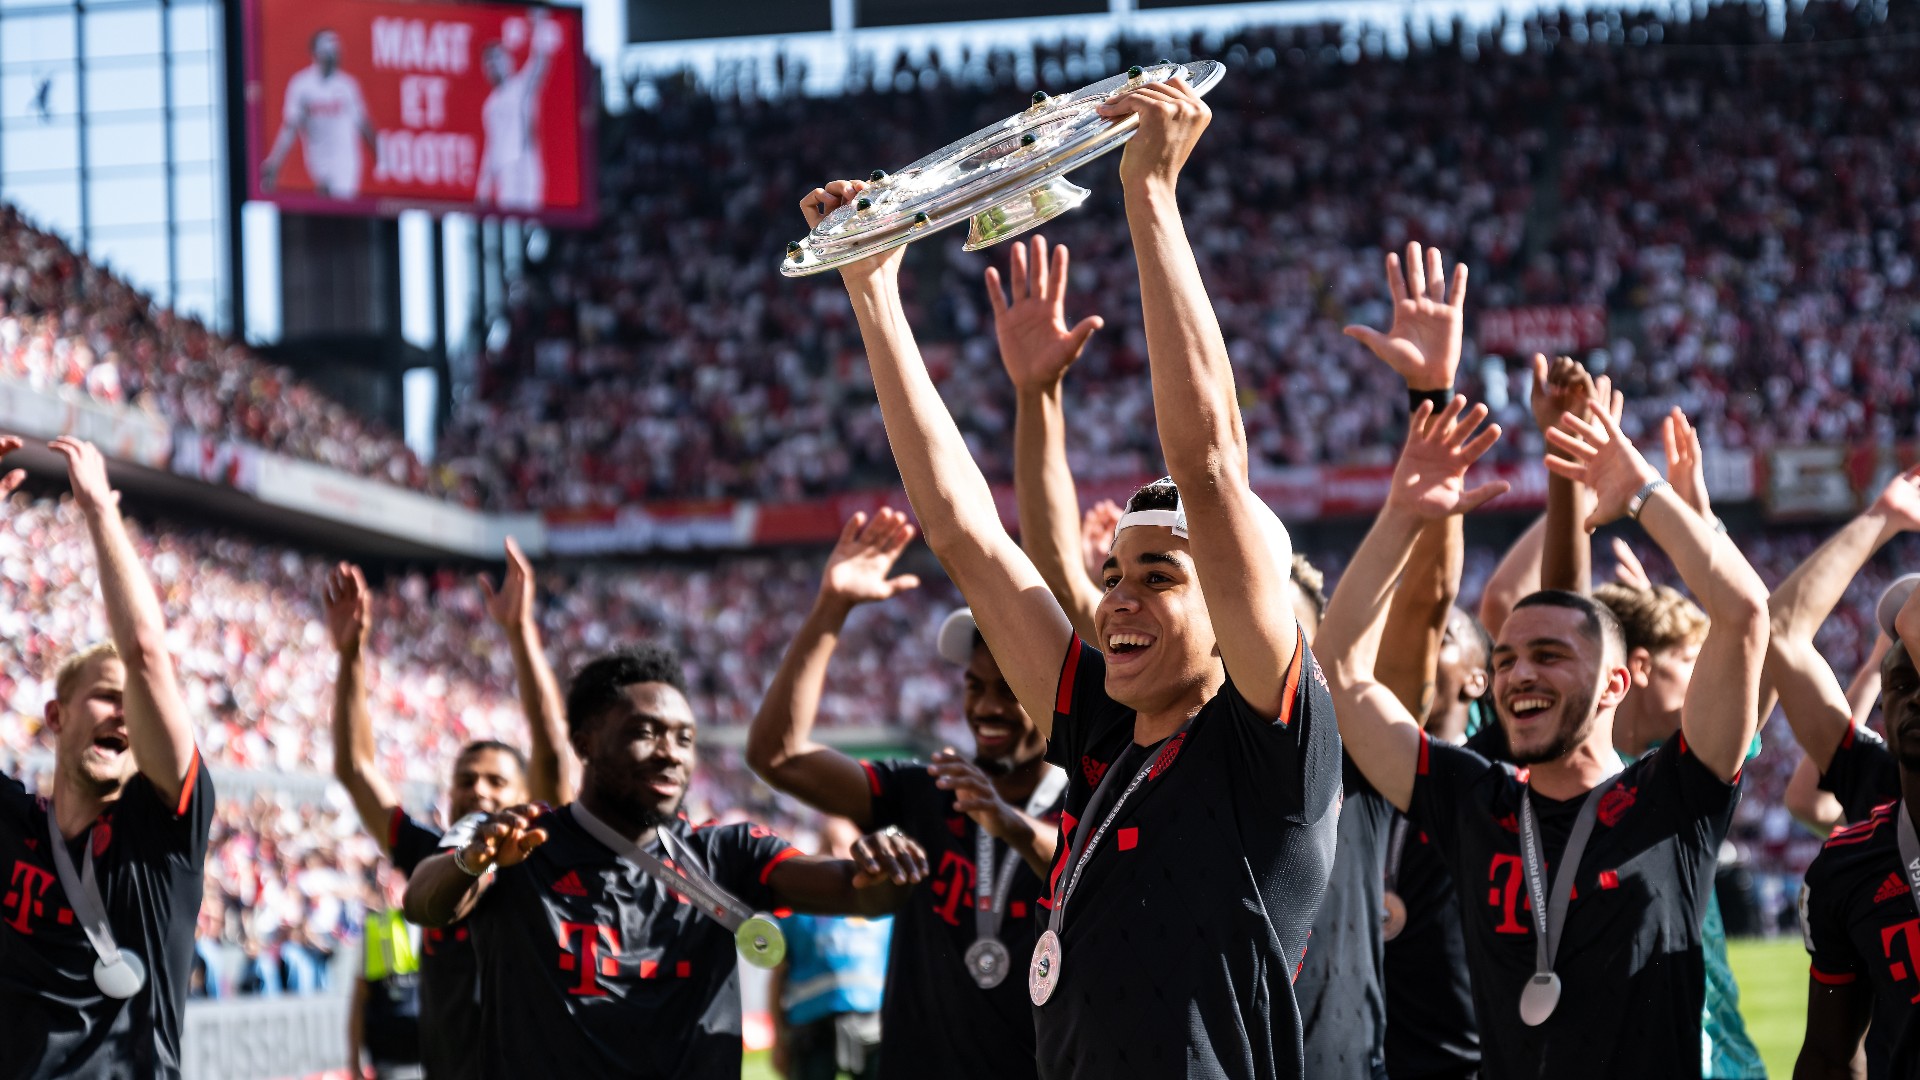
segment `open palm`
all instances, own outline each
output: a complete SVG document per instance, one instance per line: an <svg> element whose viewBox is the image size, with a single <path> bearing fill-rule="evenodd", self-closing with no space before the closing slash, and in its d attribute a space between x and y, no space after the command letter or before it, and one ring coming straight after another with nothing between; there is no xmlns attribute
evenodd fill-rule
<svg viewBox="0 0 1920 1080"><path fill-rule="evenodd" d="M1387 334L1358 324L1346 327L1344 333L1365 345L1404 379L1409 389L1427 391L1452 389L1460 360L1468 268L1458 263L1450 291L1446 285L1440 251L1409 243L1404 270L1399 254L1386 254L1386 273L1393 300L1393 319Z"/></svg>
<svg viewBox="0 0 1920 1080"><path fill-rule="evenodd" d="M1428 521L1468 513L1508 490L1510 484L1501 480L1491 481L1469 490L1464 481L1469 468L1495 444L1502 433L1497 423L1479 429L1489 412L1483 403L1467 409L1465 397L1457 397L1436 417L1430 403L1422 403L1411 418L1408 438L1393 477L1389 503Z"/></svg>
<svg viewBox="0 0 1920 1080"><path fill-rule="evenodd" d="M901 512L885 507L869 519L865 513L855 513L845 525L840 538L829 557L823 577L822 593L850 605L883 601L919 585L919 578L910 574L887 578L894 564L915 535L915 529Z"/></svg>
<svg viewBox="0 0 1920 1080"><path fill-rule="evenodd" d="M1018 389L1045 389L1059 382L1082 352L1091 335L1105 324L1100 316L1087 316L1070 328L1064 319L1064 296L1069 277L1070 254L1064 245L1054 247L1049 261L1047 240L1037 235L1027 243L1015 243L1009 265L1010 301L1003 289L998 269L990 267L985 271L985 280L1003 364Z"/></svg>
<svg viewBox="0 0 1920 1080"><path fill-rule="evenodd" d="M360 568L343 561L329 575L323 600L328 633L336 648L344 651L358 646L364 641L371 622L371 596Z"/></svg>

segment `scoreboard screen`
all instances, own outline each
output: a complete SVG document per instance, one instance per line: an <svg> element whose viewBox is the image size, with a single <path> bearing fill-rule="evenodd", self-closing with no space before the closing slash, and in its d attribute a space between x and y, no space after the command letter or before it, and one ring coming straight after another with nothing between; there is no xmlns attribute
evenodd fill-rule
<svg viewBox="0 0 1920 1080"><path fill-rule="evenodd" d="M596 213L592 74L584 54L580 10L499 3L413 3L390 0L250 0L245 23L246 147L250 197L298 211L389 216L410 208L519 216L562 225L591 223Z"/></svg>

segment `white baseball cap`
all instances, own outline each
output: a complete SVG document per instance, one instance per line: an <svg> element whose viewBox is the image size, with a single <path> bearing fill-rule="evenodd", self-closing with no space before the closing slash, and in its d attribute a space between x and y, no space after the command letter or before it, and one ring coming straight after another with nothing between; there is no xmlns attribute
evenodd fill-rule
<svg viewBox="0 0 1920 1080"><path fill-rule="evenodd" d="M1253 501L1258 510L1258 522L1274 562L1283 578L1291 577L1293 552L1289 532L1279 518L1264 501L1257 498ZM1189 539L1186 514L1176 490L1176 504L1174 509L1153 509L1135 510L1123 514L1116 526L1108 551L1116 545L1121 531L1134 526L1161 526L1170 528L1175 537Z"/></svg>
<svg viewBox="0 0 1920 1080"><path fill-rule="evenodd" d="M937 651L942 658L955 665L965 666L971 662L978 628L970 608L963 607L955 610L946 616L938 628L936 639Z"/></svg>
<svg viewBox="0 0 1920 1080"><path fill-rule="evenodd" d="M1876 606L1876 621L1881 630L1891 638L1899 638L1894 625L1896 618L1920 582L1920 572L1902 576L1889 585L1881 595Z"/></svg>

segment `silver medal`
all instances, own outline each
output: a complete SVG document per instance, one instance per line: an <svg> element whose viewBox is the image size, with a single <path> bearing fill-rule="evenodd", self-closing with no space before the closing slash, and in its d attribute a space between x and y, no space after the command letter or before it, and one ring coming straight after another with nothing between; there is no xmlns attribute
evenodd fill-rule
<svg viewBox="0 0 1920 1080"><path fill-rule="evenodd" d="M146 981L146 972L144 964L138 955L122 947L113 963L97 959L93 969L93 977L97 986L105 996L119 1000L130 999L140 992Z"/></svg>
<svg viewBox="0 0 1920 1080"><path fill-rule="evenodd" d="M1405 929L1408 916L1406 904L1395 891L1386 891L1383 896L1383 916L1382 937L1383 941L1392 941Z"/></svg>
<svg viewBox="0 0 1920 1080"><path fill-rule="evenodd" d="M736 932L736 943L743 958L751 965L769 970L779 965L786 956L786 947L783 933L770 916L758 913L744 920Z"/></svg>
<svg viewBox="0 0 1920 1080"><path fill-rule="evenodd" d="M1050 928L1041 935L1035 946L1028 976L1030 998L1036 1006L1043 1005L1049 1000L1059 981L1061 966L1061 950L1059 936Z"/></svg>
<svg viewBox="0 0 1920 1080"><path fill-rule="evenodd" d="M1010 967L1010 955L1005 946L995 939L979 939L969 946L964 955L964 963L977 985L983 989L992 989L1004 981Z"/></svg>
<svg viewBox="0 0 1920 1080"><path fill-rule="evenodd" d="M1520 996L1519 1013L1524 1023L1531 1027L1536 1027L1544 1023L1553 1013L1561 996L1562 982L1554 971L1535 972L1523 989Z"/></svg>

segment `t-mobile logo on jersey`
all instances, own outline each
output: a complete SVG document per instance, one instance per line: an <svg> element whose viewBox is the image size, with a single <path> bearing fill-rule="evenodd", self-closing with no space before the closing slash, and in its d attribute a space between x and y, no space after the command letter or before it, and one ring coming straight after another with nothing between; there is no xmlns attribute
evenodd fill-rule
<svg viewBox="0 0 1920 1080"><path fill-rule="evenodd" d="M951 926L960 926L959 911L962 904L971 905L975 879L975 867L972 861L951 851L942 852L940 866L936 869L933 890L936 897L935 912Z"/></svg>
<svg viewBox="0 0 1920 1080"><path fill-rule="evenodd" d="M46 904L42 898L54 880L54 875L49 871L20 859L15 863L10 876L9 889L0 900L0 907L11 911L3 920L24 935L34 934L28 917L44 918ZM73 920L72 911L61 907L56 913L56 919L62 925L70 925Z"/></svg>
<svg viewBox="0 0 1920 1080"><path fill-rule="evenodd" d="M1526 888L1526 879L1522 858L1518 855L1494 854L1489 869L1489 881L1493 883L1488 892L1488 904L1501 913L1501 920L1494 932L1505 934L1524 934L1531 932L1531 922L1520 917L1522 912L1531 913L1531 903ZM1569 900L1578 900L1580 895L1576 884L1570 891ZM1613 887L1602 880L1603 887ZM1546 869L1551 874L1552 866Z"/></svg>
<svg viewBox="0 0 1920 1080"><path fill-rule="evenodd" d="M620 937L617 930L610 926L562 922L559 943L561 951L558 957L558 966L562 972L578 972L578 982L567 991L576 996L605 996L608 992L598 981L599 976L614 977L619 974ZM577 952L572 944L577 937L580 944Z"/></svg>
<svg viewBox="0 0 1920 1080"><path fill-rule="evenodd" d="M1891 926L1883 927L1881 931L1883 949L1890 966L1890 977L1896 982L1902 982L1915 977L1914 964L1920 957L1920 919L1913 919ZM1904 942L1905 960L1896 958L1896 938ZM1910 998L1910 1003L1920 1003L1920 992L1915 992Z"/></svg>

